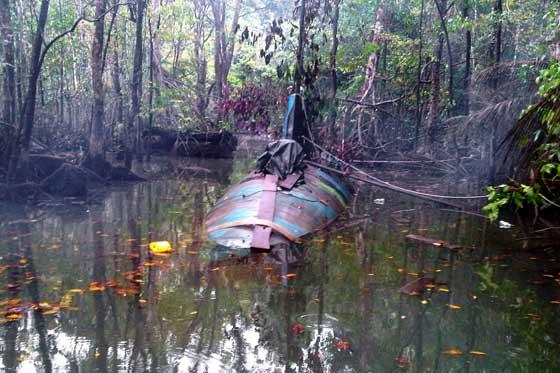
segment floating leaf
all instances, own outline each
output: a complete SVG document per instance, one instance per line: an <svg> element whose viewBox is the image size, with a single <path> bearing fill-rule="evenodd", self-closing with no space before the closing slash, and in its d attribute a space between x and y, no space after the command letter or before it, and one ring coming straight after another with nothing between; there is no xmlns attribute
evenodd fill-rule
<svg viewBox="0 0 560 373"><path fill-rule="evenodd" d="M288 273L284 276L287 278L292 278L296 277L296 273Z"/></svg>
<svg viewBox="0 0 560 373"><path fill-rule="evenodd" d="M444 356L445 355L452 356L459 356L463 354L464 353L460 350L455 348L453 348L443 351Z"/></svg>
<svg viewBox="0 0 560 373"><path fill-rule="evenodd" d="M449 304L447 305L450 309L454 310L458 310L462 308L461 306L454 304Z"/></svg>
<svg viewBox="0 0 560 373"><path fill-rule="evenodd" d="M529 313L528 316L530 316L532 321L537 321L541 320L541 316L536 314Z"/></svg>
<svg viewBox="0 0 560 373"><path fill-rule="evenodd" d="M104 284L97 282L92 282L89 286L89 291L94 292L104 291L106 289L104 285Z"/></svg>
<svg viewBox="0 0 560 373"><path fill-rule="evenodd" d="M172 250L170 243L167 241L157 241L155 242L151 242L149 243L149 247L152 252L156 254L166 253L170 253Z"/></svg>
<svg viewBox="0 0 560 373"><path fill-rule="evenodd" d="M292 328L293 333L297 334L301 334L303 333L305 328L304 327L302 324L296 323Z"/></svg>
<svg viewBox="0 0 560 373"><path fill-rule="evenodd" d="M410 234L406 236L406 238L412 240L426 244L437 246L442 246L446 244L445 241L435 239L427 237L425 237L413 234Z"/></svg>
<svg viewBox="0 0 560 373"><path fill-rule="evenodd" d="M348 341L342 340L340 341L338 341L335 346L338 350L346 350L350 348L350 343Z"/></svg>
<svg viewBox="0 0 560 373"><path fill-rule="evenodd" d="M409 363L407 358L403 357L400 357L396 359L397 361L397 366L402 369L406 368L408 364Z"/></svg>
<svg viewBox="0 0 560 373"><path fill-rule="evenodd" d="M42 310L40 311L42 315L53 315L58 313L58 309L54 308L46 310Z"/></svg>
<svg viewBox="0 0 560 373"><path fill-rule="evenodd" d="M484 352L480 351L476 351L472 350L474 351L469 351L469 354L475 356L483 356L488 355Z"/></svg>
<svg viewBox="0 0 560 373"><path fill-rule="evenodd" d="M22 315L19 313L13 313L6 315L5 318L8 321L16 321L22 319Z"/></svg>

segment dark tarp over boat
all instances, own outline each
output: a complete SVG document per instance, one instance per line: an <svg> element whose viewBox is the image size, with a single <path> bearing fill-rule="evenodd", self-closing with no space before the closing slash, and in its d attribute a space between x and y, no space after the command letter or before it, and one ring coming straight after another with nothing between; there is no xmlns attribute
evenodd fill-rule
<svg viewBox="0 0 560 373"><path fill-rule="evenodd" d="M293 139L283 139L268 144L265 152L258 158L256 170L226 192L210 211L206 222L209 238L222 246L241 248L257 248L268 249L277 244L293 242L310 233L320 230L337 218L346 208L350 194L344 183L322 170L305 164L306 153L302 145ZM302 98L297 95L292 95L289 100L283 132L285 137L293 138L306 136L305 116Z"/></svg>

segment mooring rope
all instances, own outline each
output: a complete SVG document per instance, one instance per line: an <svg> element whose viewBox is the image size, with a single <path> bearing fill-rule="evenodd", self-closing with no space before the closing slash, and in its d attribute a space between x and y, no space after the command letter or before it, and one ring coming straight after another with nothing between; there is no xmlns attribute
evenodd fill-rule
<svg viewBox="0 0 560 373"><path fill-rule="evenodd" d="M395 185L371 175L351 164L337 157L333 154L314 142L305 136L304 139L310 143L315 147L325 153L329 156L333 158L345 166L351 168L357 172L376 182L377 183L382 184L391 189L398 192L401 192L419 196L429 197L430 198L453 199L487 199L489 195L465 196L461 196L439 195L421 192L405 188Z"/></svg>

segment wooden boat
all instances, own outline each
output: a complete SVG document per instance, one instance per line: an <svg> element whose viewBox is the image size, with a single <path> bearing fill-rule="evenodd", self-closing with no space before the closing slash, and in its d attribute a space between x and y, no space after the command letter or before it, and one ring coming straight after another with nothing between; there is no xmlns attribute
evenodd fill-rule
<svg viewBox="0 0 560 373"><path fill-rule="evenodd" d="M227 247L269 249L274 245L282 243L296 242L304 236L322 229L332 222L346 209L350 196L350 192L344 183L321 169L304 163L305 150L297 141L289 139L301 135L301 130L292 127L298 124L297 117L301 118L301 113L297 113L297 108L303 109L301 98L296 95L290 97L290 102L284 126L284 135L289 138L269 144L265 153L259 158L256 171L228 190L208 213L206 225L210 240Z"/></svg>
<svg viewBox="0 0 560 373"><path fill-rule="evenodd" d="M297 241L305 235L318 231L330 224L346 209L351 194L342 182L318 168L308 166L303 172L303 182L289 189L290 178L281 181L273 175L258 173L252 174L228 190L209 212L206 223L208 235L211 240L228 247L248 248L250 247L267 249L276 244Z"/></svg>

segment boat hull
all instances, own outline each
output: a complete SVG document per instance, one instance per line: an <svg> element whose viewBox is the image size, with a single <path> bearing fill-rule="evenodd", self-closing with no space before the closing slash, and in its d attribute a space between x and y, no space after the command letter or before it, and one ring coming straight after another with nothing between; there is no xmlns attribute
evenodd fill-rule
<svg viewBox="0 0 560 373"><path fill-rule="evenodd" d="M270 176L254 173L229 189L209 212L206 223L209 239L225 246L244 248L254 247L265 248L281 243L295 242L304 236L322 229L335 220L346 209L350 194L344 183L318 168L308 166L303 173L303 181L290 188L283 188L280 181L277 187L270 188ZM259 233L259 227L268 232L267 241L257 240Z"/></svg>

